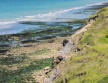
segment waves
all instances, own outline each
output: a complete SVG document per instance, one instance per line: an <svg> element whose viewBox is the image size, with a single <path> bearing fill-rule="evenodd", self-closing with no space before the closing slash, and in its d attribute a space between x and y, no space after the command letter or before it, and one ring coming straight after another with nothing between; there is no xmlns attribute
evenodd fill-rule
<svg viewBox="0 0 108 83"><path fill-rule="evenodd" d="M83 14L85 16L84 12L77 14L77 12L79 12L89 8L93 8L91 7L96 6L106 5L107 2L104 1L102 2L92 4L88 4L84 6L77 7L65 9L61 9L56 11L52 11L47 13L42 14L38 14L31 16L25 16L21 18L17 18L10 21L11 20L7 21L0 21L0 29L11 28L12 26L12 28L17 26L18 28L18 26L21 27L20 22L23 21L28 21L43 22L62 22L63 20L63 22L68 20L70 20L66 18L69 18L76 19L76 17L81 17L77 15L81 15L83 18ZM90 16L91 13L88 12ZM69 14L70 12L70 16Z"/></svg>
<svg viewBox="0 0 108 83"><path fill-rule="evenodd" d="M43 22L50 22L53 21L51 22L60 21L64 21L62 19L60 20L56 19L60 17L62 18L62 15L66 13L70 12L74 13L75 11L79 11L89 8L93 6L97 6L104 5L106 3L108 3L104 1L102 2L91 4L89 4L85 6L77 7L67 9L63 9L55 11L53 11L46 13L42 14L38 14L31 16L26 16L22 18L17 18L18 21L36 21L40 22L38 21ZM70 16L70 18L71 18L71 17Z"/></svg>
<svg viewBox="0 0 108 83"><path fill-rule="evenodd" d="M51 21L57 21L57 17L58 19L61 15L62 17L62 14L67 13L72 11L76 11L86 9L90 7L94 6L98 5L96 6L103 5L106 3L108 3L104 1L102 2L91 4L87 4L86 6L78 7L71 8L67 9L63 9L55 11L53 11L46 13L42 14L38 14L31 16L25 16L21 18L17 18L11 21L7 21L1 22L0 20L0 25L7 24L16 23L14 22L23 21L39 21L37 22L42 21L42 22ZM62 21L62 20L61 19L61 21Z"/></svg>

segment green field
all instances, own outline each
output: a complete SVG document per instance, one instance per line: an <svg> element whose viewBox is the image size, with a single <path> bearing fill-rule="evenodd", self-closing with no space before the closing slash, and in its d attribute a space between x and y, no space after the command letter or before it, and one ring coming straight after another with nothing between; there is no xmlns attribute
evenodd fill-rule
<svg viewBox="0 0 108 83"><path fill-rule="evenodd" d="M65 83L66 83L66 81L65 79L69 80L68 81L68 83L108 83L108 7L107 7L103 9L102 9L95 15L91 16L91 18L98 15L98 18L97 18L91 22L91 26L86 28L88 28L88 31L84 32L86 33L84 34L82 39L78 45L78 46L81 50L80 52L75 54L76 55L71 57L73 58L71 59L64 64L62 65L66 66L66 65L68 66L63 68L65 69L61 72L64 72L64 75L59 78L59 79L55 81L58 83L62 82Z"/></svg>

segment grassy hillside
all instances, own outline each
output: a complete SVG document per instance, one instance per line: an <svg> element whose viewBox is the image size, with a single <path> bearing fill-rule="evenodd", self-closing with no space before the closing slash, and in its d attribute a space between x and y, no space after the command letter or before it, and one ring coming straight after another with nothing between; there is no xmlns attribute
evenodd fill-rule
<svg viewBox="0 0 108 83"><path fill-rule="evenodd" d="M54 82L59 83L108 83L108 7L105 8L98 11L100 12L90 17L92 18L89 19L91 19L89 23L90 25L91 26L87 27L87 31L82 35L82 38L79 44L78 43L78 48L80 48L80 51L74 54L70 53L72 55L73 55L71 59L67 60L63 65L61 62L62 66L62 76L59 76L61 77ZM78 35L81 36L81 34Z"/></svg>

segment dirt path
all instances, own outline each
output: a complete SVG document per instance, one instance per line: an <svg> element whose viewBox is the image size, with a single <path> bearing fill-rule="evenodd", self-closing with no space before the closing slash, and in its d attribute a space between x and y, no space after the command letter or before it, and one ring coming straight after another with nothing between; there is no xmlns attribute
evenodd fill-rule
<svg viewBox="0 0 108 83"><path fill-rule="evenodd" d="M66 57L66 54L70 52L70 51L76 47L73 41L76 41L74 40L75 38L75 37L82 33L85 33L83 32L87 31L87 27L90 27L91 24L89 24L87 25L81 29L77 31L74 35L71 36L70 41L64 48L59 51L59 55L65 57ZM60 65L61 64L57 65L57 67L52 70L52 74L48 77L45 77L43 83L53 83L54 80L58 78L61 72L60 73L61 68Z"/></svg>

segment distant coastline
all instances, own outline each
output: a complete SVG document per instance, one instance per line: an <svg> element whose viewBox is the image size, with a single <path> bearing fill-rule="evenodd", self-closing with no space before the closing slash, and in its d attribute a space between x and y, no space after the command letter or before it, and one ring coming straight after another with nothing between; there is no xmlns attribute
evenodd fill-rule
<svg viewBox="0 0 108 83"><path fill-rule="evenodd" d="M108 3L103 3L105 4L95 5L91 6L86 9L79 9L74 11L68 12L68 15L75 14L71 16L78 17L79 19L73 19L64 18L56 18L56 20L60 20L62 19L64 21L57 21L44 22L28 21L22 21L15 23L9 23L0 24L1 28L0 29L0 82L3 83L51 83L55 82L60 83L77 83L84 82L89 83L87 82L93 83L91 82L98 83L105 83L108 77L108 67L107 69L108 61L108 32L108 11L108 7L106 7ZM99 11L100 12L96 13L95 12ZM6 25L6 27L2 26ZM80 17L81 15L82 19ZM102 8L105 7L107 8Z"/></svg>
<svg viewBox="0 0 108 83"><path fill-rule="evenodd" d="M6 21L1 21L0 24L0 35L7 34L13 34L23 32L24 30L28 30L28 31L34 28L34 29L39 30L37 29L42 28L41 25L37 24L40 22L43 22L41 23L46 22L44 23L49 22L51 25L51 21L53 25L54 22L65 22L73 20L78 20L85 19L89 18L90 15L96 13L97 10L104 7L108 5L106 1L104 1L102 2L91 4L85 5L87 6L76 7L65 9L60 10L56 11L51 12L43 14L39 14L31 16L24 16L24 18L21 17L21 18L22 19L18 18L14 20ZM22 21L28 22L26 21L33 22L38 22L34 25L28 24L27 25L25 24L21 24ZM44 26L45 27L43 28L48 28L48 26Z"/></svg>

